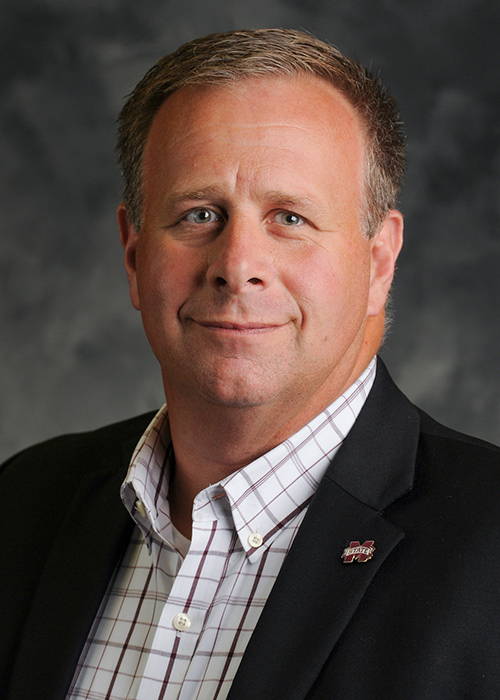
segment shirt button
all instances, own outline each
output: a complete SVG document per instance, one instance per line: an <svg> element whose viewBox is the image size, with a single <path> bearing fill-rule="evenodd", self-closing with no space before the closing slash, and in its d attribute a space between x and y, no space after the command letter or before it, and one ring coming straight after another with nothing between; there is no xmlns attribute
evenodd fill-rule
<svg viewBox="0 0 500 700"><path fill-rule="evenodd" d="M179 631L185 631L190 628L191 624L191 620L189 616L185 613L178 613L173 619L173 624L175 628Z"/></svg>
<svg viewBox="0 0 500 700"><path fill-rule="evenodd" d="M248 538L248 542L251 547L256 548L260 547L263 543L263 537L258 533L252 533Z"/></svg>
<svg viewBox="0 0 500 700"><path fill-rule="evenodd" d="M146 513L144 505L140 499L137 499L135 503L135 508L144 519L146 517Z"/></svg>

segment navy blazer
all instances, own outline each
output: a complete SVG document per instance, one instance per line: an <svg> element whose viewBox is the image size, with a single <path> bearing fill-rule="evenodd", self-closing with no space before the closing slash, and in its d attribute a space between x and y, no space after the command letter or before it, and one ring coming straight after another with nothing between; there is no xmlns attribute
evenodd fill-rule
<svg viewBox="0 0 500 700"><path fill-rule="evenodd" d="M357 420L320 484L250 640L227 700L498 700L500 696L500 449L442 427L411 404L395 386L379 360L375 384ZM2 552L0 599L3 610L0 638L0 698L7 700L65 700L78 658L115 567L129 540L133 523L120 501L119 490L133 449L153 414L149 414L95 432L58 438L27 450L6 463L0 476ZM345 562L341 555L352 542L375 542L372 559Z"/></svg>

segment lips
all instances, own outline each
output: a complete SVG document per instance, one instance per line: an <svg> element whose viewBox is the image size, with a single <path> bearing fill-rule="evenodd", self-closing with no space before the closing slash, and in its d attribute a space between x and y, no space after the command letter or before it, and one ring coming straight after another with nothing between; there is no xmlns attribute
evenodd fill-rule
<svg viewBox="0 0 500 700"><path fill-rule="evenodd" d="M200 326L204 326L210 328L225 328L236 331L243 331L264 330L267 328L276 328L281 324L273 323L263 323L260 321L253 322L237 323L230 321L196 321Z"/></svg>
<svg viewBox="0 0 500 700"><path fill-rule="evenodd" d="M238 331L242 332L249 331L262 331L274 329L283 324L273 324L261 322L236 322L212 320L206 321L194 321L199 325L211 329L220 329Z"/></svg>

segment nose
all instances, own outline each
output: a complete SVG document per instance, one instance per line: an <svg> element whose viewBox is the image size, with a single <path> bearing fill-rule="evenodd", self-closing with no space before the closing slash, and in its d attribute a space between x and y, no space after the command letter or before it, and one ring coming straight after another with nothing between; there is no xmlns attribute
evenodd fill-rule
<svg viewBox="0 0 500 700"><path fill-rule="evenodd" d="M273 279L273 263L272 244L259 222L241 219L227 222L225 227L214 242L213 257L211 255L207 274L207 278L210 285L218 290L225 291L236 294L267 288Z"/></svg>

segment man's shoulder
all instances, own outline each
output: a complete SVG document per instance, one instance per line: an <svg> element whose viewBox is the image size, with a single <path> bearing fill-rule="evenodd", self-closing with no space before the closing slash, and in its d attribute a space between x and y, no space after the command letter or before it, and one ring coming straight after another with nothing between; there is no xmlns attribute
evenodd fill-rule
<svg viewBox="0 0 500 700"><path fill-rule="evenodd" d="M446 532L460 532L463 548L467 540L472 552L480 539L486 549L494 544L490 542L491 532L496 532L500 526L500 447L475 437L454 430L438 422L418 408L420 419L420 431L415 460L414 482L411 490L393 508L411 513L410 520L418 513L418 530L421 535L425 534L431 540L436 537L436 532L443 532L442 537L447 538Z"/></svg>
<svg viewBox="0 0 500 700"><path fill-rule="evenodd" d="M41 469L47 469L54 473L60 469L66 471L68 467L79 468L81 473L87 471L98 471L100 467L108 468L110 460L122 462L128 452L132 453L133 449L155 414L153 411L88 431L60 435L26 448L8 459L0 468L0 475L4 476L15 471L17 478L22 472L36 470L39 474Z"/></svg>
<svg viewBox="0 0 500 700"><path fill-rule="evenodd" d="M418 437L417 443L420 454L433 461L454 461L460 455L457 465L473 460L477 463L489 463L498 467L500 463L500 447L477 437L455 430L439 422L413 403L394 383L383 362L379 357L372 401L370 395L367 404L371 403L370 423L374 421L374 415L380 415L386 429L386 439L400 431L403 436L414 430Z"/></svg>
<svg viewBox="0 0 500 700"><path fill-rule="evenodd" d="M478 469L490 466L500 475L500 446L491 443L474 436L457 431L442 424L418 408L420 419L420 450L430 459L452 462L456 469L470 465L474 465Z"/></svg>

